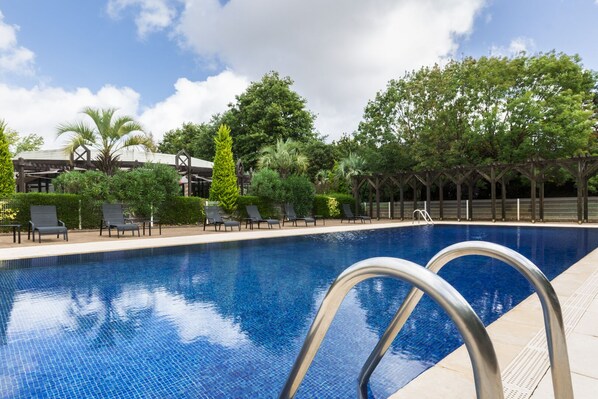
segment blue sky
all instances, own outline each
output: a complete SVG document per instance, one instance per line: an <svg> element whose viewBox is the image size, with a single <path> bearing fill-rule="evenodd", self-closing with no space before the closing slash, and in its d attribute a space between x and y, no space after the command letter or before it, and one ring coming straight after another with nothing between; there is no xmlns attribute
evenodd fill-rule
<svg viewBox="0 0 598 399"><path fill-rule="evenodd" d="M390 79L402 76L405 71L456 57L498 54L511 55L523 50L530 53L553 50L580 55L586 68L598 70L598 53L592 39L598 36L598 0L495 0L354 0L229 0L0 0L0 117L22 134L37 133L46 137L46 149L61 146L54 136L56 124L81 118L79 112L85 106L112 106L138 118L159 141L164 132L187 122L206 122L212 114L226 110L226 105L252 81L259 80L264 73L274 69L295 79L295 90L307 99L309 108L317 114L316 127L331 140L356 129L365 105Z"/></svg>

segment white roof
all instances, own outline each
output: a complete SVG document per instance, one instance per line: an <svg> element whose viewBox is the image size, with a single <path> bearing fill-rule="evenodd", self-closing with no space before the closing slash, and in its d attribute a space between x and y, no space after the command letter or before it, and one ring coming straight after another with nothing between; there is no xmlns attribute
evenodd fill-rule
<svg viewBox="0 0 598 399"><path fill-rule="evenodd" d="M171 154L155 153L129 148L116 151L119 156L119 160L125 162L156 163L166 164L174 166L176 156ZM70 160L70 154L63 149L53 149L49 150L29 151L17 153L13 160L17 160L21 158L28 160L62 160L66 161ZM197 158L191 157L191 167L195 167L212 169L214 163ZM91 160L97 159L99 151L95 149L91 149Z"/></svg>

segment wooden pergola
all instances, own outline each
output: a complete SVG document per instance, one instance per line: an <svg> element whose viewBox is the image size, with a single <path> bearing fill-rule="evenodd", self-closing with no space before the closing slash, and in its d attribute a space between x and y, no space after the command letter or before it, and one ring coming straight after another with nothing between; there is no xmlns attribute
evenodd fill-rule
<svg viewBox="0 0 598 399"><path fill-rule="evenodd" d="M497 164L469 167L465 166L442 170L414 171L400 171L390 174L359 175L353 178L353 195L357 206L361 203L360 194L364 187L369 188L369 210L372 217L380 218L380 197L383 190L390 189L390 217L394 219L395 209L395 194L398 188L400 205L399 216L401 220L405 219L405 191L413 189L413 209L417 208L417 198L415 194L418 189L425 189L426 208L431 209L432 190L435 185L438 189L439 217L443 219L444 186L451 183L456 187L457 221L462 220L461 205L463 198L463 189L467 189L467 198L472 202L475 185L480 181L489 182L490 190L491 218L493 222L499 219L506 220L505 210L507 177L517 175L530 181L531 217L532 222L544 220L544 189L547 176L556 170L565 170L573 177L577 190L577 219L579 223L588 222L589 217L588 196L588 180L598 173L598 156L586 156L566 159L549 160L535 159L519 164ZM497 201L501 201L501 215L497 215ZM497 185L500 185L500 198L497 198ZM469 219L473 219L471 212Z"/></svg>

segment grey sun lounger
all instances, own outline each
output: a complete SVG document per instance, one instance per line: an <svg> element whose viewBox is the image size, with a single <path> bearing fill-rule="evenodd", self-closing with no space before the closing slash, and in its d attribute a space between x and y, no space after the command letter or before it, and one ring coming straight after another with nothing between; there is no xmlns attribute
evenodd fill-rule
<svg viewBox="0 0 598 399"><path fill-rule="evenodd" d="M206 225L213 224L215 231L221 229L221 226L225 226L225 232L229 226L232 232L233 227L238 227L239 231L241 228L241 223L237 221L231 220L224 220L221 215L219 206L204 206L205 216L203 229L205 232Z"/></svg>
<svg viewBox="0 0 598 399"><path fill-rule="evenodd" d="M64 240L68 241L68 230L66 227L64 222L58 220L57 216L56 207L53 205L35 205L30 207L30 216L28 238L30 237L29 232L33 232L33 241L35 241L35 234L37 230L39 242L41 244L41 235L56 234L58 239L60 234L62 234Z"/></svg>
<svg viewBox="0 0 598 399"><path fill-rule="evenodd" d="M347 220L348 222L352 221L355 223L356 220L360 220L362 224L363 222L367 220L371 223L371 218L368 216L355 216L352 211L349 204L342 204L343 217L341 218L341 222L342 224L343 220Z"/></svg>
<svg viewBox="0 0 598 399"><path fill-rule="evenodd" d="M253 224L256 223L259 229L261 223L267 223L269 228L271 229L273 225L277 225L281 228L279 220L275 219L263 219L260 214L257 206L253 205L247 205L246 210L249 217L245 219L246 221L246 228L248 224L252 230L253 228Z"/></svg>
<svg viewBox="0 0 598 399"><path fill-rule="evenodd" d="M297 221L304 221L306 226L310 223L313 223L315 227L316 220L314 219L316 218L303 216L299 217L296 213L294 209L294 205L292 203L288 203L284 205L285 211L285 219L283 219L283 226L287 222L291 222L293 226L297 226Z"/></svg>
<svg viewBox="0 0 598 399"><path fill-rule="evenodd" d="M133 236L135 231L140 235L139 225L135 223L127 223L124 217L123 209L121 204L110 204L104 203L102 207L103 218L100 225L100 235L102 235L103 228L107 228L109 233L109 237L111 237L111 230L114 228L117 232L117 237L120 238L120 232L131 231Z"/></svg>

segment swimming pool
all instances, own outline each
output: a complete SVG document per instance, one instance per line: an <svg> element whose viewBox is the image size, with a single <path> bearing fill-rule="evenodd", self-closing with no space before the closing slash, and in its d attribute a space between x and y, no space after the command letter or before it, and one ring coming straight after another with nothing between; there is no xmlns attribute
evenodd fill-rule
<svg viewBox="0 0 598 399"><path fill-rule="evenodd" d="M536 262L551 279L598 245L598 229L555 229L528 227L429 226L190 246L1 262L0 268L0 397L15 398L46 397L75 398L276 398L303 342L304 336L330 283L346 267L359 260L373 256L396 256L424 264L439 250L457 241L486 240L511 247ZM347 296L297 396L302 398L355 397L358 371L410 287L389 279L377 279L360 284ZM461 344L450 321L432 301L424 298L371 379L373 397L383 397L392 393ZM470 257L443 268L440 274L460 291L487 325L532 293L528 283L509 268L485 258Z"/></svg>

